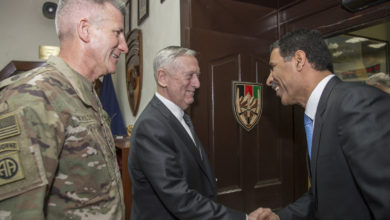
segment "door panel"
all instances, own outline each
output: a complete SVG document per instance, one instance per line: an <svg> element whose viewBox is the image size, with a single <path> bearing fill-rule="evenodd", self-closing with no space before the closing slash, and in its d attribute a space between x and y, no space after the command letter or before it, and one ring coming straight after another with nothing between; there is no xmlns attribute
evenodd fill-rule
<svg viewBox="0 0 390 220"><path fill-rule="evenodd" d="M211 90L211 110L209 113L211 117L209 123L212 128L209 135L210 139L208 145L211 151L212 162L218 181L218 193L220 198L227 197L238 201L236 208L243 209L242 193L243 189L242 160L242 147L240 144L238 129L234 116L231 111L232 106L231 97L231 88L232 80L236 80L240 77L239 73L240 69L240 54L233 54L228 56L211 60L207 63L211 72L205 74L210 74L207 85Z"/></svg>
<svg viewBox="0 0 390 220"><path fill-rule="evenodd" d="M279 101L272 90L263 86L263 109L261 117L257 125L249 132L241 128L234 117L232 105L232 81L246 81L264 83L268 74L266 61L264 48L268 48L265 42L255 38L250 38L198 29L192 29L190 36L192 48L199 52L199 60L201 71L200 78L201 86L197 95L196 102L191 108L191 112L196 130L205 148L218 180L218 201L230 207L249 212L261 205L276 208L280 207L284 204L286 199L292 202L292 174L293 170L292 139L290 120L282 120ZM287 114L291 116L292 110L287 108ZM285 136L281 138L279 134L284 132Z"/></svg>
<svg viewBox="0 0 390 220"><path fill-rule="evenodd" d="M241 171L242 161L241 153L242 149L239 143L237 128L233 114L229 111L232 105L230 91L231 93L231 81L238 79L240 56L236 54L219 59L209 61L211 80L211 95L213 102L211 103L211 124L212 128L210 136L211 138L209 145L211 148L211 154L213 158L215 172L221 174L218 176L219 184L219 193L223 194L243 191L242 190L242 175ZM216 134L230 134L228 135L214 135ZM229 173L222 171L229 170ZM232 128L236 132L231 132ZM225 163L224 161L229 161L229 163Z"/></svg>

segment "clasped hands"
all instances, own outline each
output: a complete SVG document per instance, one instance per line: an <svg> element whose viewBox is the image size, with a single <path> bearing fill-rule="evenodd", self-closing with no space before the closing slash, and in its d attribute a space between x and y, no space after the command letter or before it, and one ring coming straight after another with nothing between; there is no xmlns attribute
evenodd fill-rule
<svg viewBox="0 0 390 220"><path fill-rule="evenodd" d="M264 208L260 207L249 214L248 219L249 220L280 220L279 216L275 214L272 210L268 208Z"/></svg>

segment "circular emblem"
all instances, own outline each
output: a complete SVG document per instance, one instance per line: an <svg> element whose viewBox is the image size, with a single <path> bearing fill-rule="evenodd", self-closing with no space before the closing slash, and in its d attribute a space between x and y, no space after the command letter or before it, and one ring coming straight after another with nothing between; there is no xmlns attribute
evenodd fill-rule
<svg viewBox="0 0 390 220"><path fill-rule="evenodd" d="M18 170L18 164L14 159L10 158L5 158L0 160L0 178L3 179L9 179L13 177L17 174Z"/></svg>

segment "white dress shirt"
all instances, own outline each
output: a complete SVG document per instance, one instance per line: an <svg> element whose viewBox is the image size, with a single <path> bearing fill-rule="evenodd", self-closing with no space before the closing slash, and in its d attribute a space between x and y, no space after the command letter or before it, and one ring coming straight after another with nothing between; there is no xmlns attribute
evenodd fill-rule
<svg viewBox="0 0 390 220"><path fill-rule="evenodd" d="M315 118L316 113L320 98L322 94L325 87L331 78L335 76L334 74L330 74L320 81L312 92L306 104L305 110L305 114L313 120L313 128L314 130Z"/></svg>
<svg viewBox="0 0 390 220"><path fill-rule="evenodd" d="M195 145L195 143L196 143L188 125L187 124L184 120L183 118L184 112L180 107L171 101L161 95L157 92L155 94L158 99L164 104L179 121L185 129L191 138Z"/></svg>

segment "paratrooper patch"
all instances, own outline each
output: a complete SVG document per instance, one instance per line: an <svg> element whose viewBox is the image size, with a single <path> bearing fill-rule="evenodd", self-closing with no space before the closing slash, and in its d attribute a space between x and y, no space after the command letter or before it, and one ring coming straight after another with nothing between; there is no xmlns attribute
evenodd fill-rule
<svg viewBox="0 0 390 220"><path fill-rule="evenodd" d="M0 185L2 185L13 182L24 178L24 175L23 170L19 156L19 148L16 142L6 142L4 143L0 143Z"/></svg>

